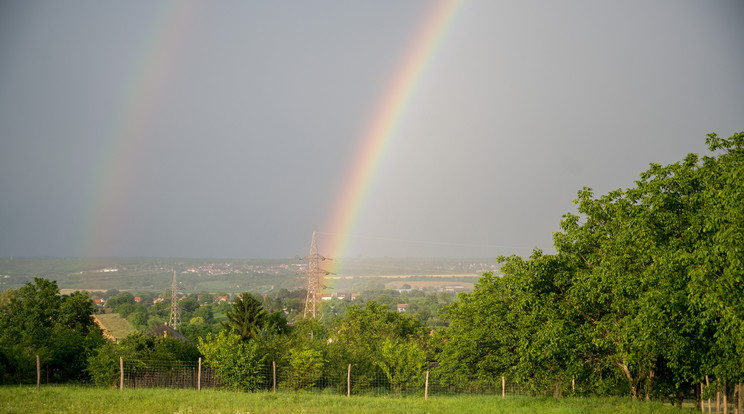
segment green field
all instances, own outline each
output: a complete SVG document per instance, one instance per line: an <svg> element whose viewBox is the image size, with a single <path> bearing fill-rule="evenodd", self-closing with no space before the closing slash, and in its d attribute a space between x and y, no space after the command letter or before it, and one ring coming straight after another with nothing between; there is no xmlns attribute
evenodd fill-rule
<svg viewBox="0 0 744 414"><path fill-rule="evenodd" d="M617 413L668 413L695 412L691 409L679 409L656 402L633 401L619 398L569 398L559 399L540 397L508 397L504 399L497 395L480 396L435 396L425 401L422 396L397 398L385 397L344 396L312 393L244 393L207 390L203 391L172 389L127 389L123 390L64 386L54 386L42 387L38 393L34 387L5 387L0 387L0 412L7 413L149 413L382 413Z"/></svg>
<svg viewBox="0 0 744 414"><path fill-rule="evenodd" d="M131 334L136 332L136 329L125 319L120 317L119 314L101 314L97 315L93 315L95 319L97 319L104 329L107 334L117 341L122 339Z"/></svg>

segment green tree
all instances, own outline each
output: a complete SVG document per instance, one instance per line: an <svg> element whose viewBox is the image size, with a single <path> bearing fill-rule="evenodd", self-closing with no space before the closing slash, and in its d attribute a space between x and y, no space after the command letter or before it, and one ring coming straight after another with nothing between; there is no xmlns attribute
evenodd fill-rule
<svg viewBox="0 0 744 414"><path fill-rule="evenodd" d="M87 355L104 341L102 334L90 315L94 313L95 307L86 294L76 292L70 295L60 295L56 282L41 278L35 278L33 282L29 282L11 294L7 304L0 309L0 353L3 357L5 365L3 370L6 376L3 381L11 379L15 382L26 382L35 377L35 356L39 355L42 364L50 368L56 381L64 381L85 379L84 371Z"/></svg>
<svg viewBox="0 0 744 414"><path fill-rule="evenodd" d="M324 364L323 356L321 351L310 348L300 349L302 348L293 348L289 350L288 367L284 381L282 381L281 386L290 388L296 392L300 390L313 386L316 382L321 377Z"/></svg>
<svg viewBox="0 0 744 414"><path fill-rule="evenodd" d="M245 292L236 299L227 314L227 322L222 322L223 328L232 330L238 334L244 342L248 342L260 333L264 326L266 321L266 313L260 302L248 292Z"/></svg>
<svg viewBox="0 0 744 414"><path fill-rule="evenodd" d="M255 341L245 342L241 336L232 330L224 330L215 336L209 334L205 339L199 338L198 348L204 356L205 365L214 369L220 379L233 389L253 391L265 386L264 377L260 374L266 357L261 353L259 344Z"/></svg>
<svg viewBox="0 0 744 414"><path fill-rule="evenodd" d="M381 345L379 359L375 361L375 364L382 369L391 385L395 391L396 395L400 396L404 388L408 385L414 385L418 386L422 382L424 369L427 362L427 356L426 351L419 346L416 342L399 339L392 340L388 338L384 338Z"/></svg>
<svg viewBox="0 0 744 414"><path fill-rule="evenodd" d="M335 320L328 333L327 358L332 372L344 372L348 364L352 364L355 371L362 373L354 384L354 388L363 388L368 386L378 377L385 374L378 363L382 361L381 349L384 340L400 340L407 343L413 343L427 355L427 359L434 356L429 341L429 330L418 320L410 316L396 312L390 312L387 308L373 301L365 304L364 308L355 304L347 308L345 317Z"/></svg>

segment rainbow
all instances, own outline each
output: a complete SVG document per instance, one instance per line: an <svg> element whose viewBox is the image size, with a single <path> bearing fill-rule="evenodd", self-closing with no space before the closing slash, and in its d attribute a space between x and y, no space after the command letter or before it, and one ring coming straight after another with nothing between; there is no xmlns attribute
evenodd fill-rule
<svg viewBox="0 0 744 414"><path fill-rule="evenodd" d="M330 225L326 226L328 238L325 245L320 249L330 252L329 256L336 259L328 270L338 274L340 261L348 255L347 249L368 196L369 190L378 172L381 161L390 143L396 135L398 127L422 78L433 59L443 38L464 2L463 0L440 0L432 8L424 20L401 64L394 74L370 122L363 135L349 175L341 190L340 195L329 219Z"/></svg>
<svg viewBox="0 0 744 414"><path fill-rule="evenodd" d="M104 149L92 171L101 172L93 177L83 204L88 207L80 212L82 225L73 250L79 256L101 256L110 254L110 246L121 233L126 231L121 220L129 207L125 201L133 190L137 177L137 162L147 144L147 134L151 119L164 93L181 47L184 43L185 34L197 13L194 2L169 1L160 3L159 8L153 15L149 29L142 37L144 43L141 55L132 57L132 65L122 83L122 102L112 116L109 133L104 137Z"/></svg>

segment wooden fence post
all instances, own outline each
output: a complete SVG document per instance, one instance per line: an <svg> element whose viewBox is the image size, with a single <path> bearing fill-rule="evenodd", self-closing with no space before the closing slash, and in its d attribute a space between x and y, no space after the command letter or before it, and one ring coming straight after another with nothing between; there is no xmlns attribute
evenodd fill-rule
<svg viewBox="0 0 744 414"><path fill-rule="evenodd" d="M505 376L502 376L502 399L506 398L505 397Z"/></svg>
<svg viewBox="0 0 744 414"><path fill-rule="evenodd" d="M276 393L276 362L274 361L272 361L273 375L273 392Z"/></svg>
<svg viewBox="0 0 744 414"><path fill-rule="evenodd" d="M40 389L40 380L41 376L40 369L40 357L37 353L36 358L37 378L37 391L41 390Z"/></svg>
<svg viewBox="0 0 744 414"><path fill-rule="evenodd" d="M123 357L120 356L120 390L123 390L124 382L124 370Z"/></svg>
<svg viewBox="0 0 744 414"><path fill-rule="evenodd" d="M198 362L198 367L197 386L197 390L200 391L201 389L201 383L202 363L202 359L203 358L199 357Z"/></svg>
<svg viewBox="0 0 744 414"><path fill-rule="evenodd" d="M425 400L428 400L428 395L429 377L429 370L426 371L425 386Z"/></svg>
<svg viewBox="0 0 744 414"><path fill-rule="evenodd" d="M350 382L351 378L351 364L348 364L347 377L347 398L350 398L351 384Z"/></svg>
<svg viewBox="0 0 744 414"><path fill-rule="evenodd" d="M712 412L711 402L711 398L709 396L708 403L708 411L709 413ZM710 386L710 383L708 375L705 376L706 382L706 388Z"/></svg>

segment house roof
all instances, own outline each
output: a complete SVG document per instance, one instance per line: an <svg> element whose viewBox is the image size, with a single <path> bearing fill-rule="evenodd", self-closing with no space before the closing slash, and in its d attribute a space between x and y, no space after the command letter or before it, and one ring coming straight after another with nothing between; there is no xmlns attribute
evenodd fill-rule
<svg viewBox="0 0 744 414"><path fill-rule="evenodd" d="M191 341L182 334L166 324L162 324L151 331L146 335L150 336L165 337L169 337L177 339L183 342Z"/></svg>

